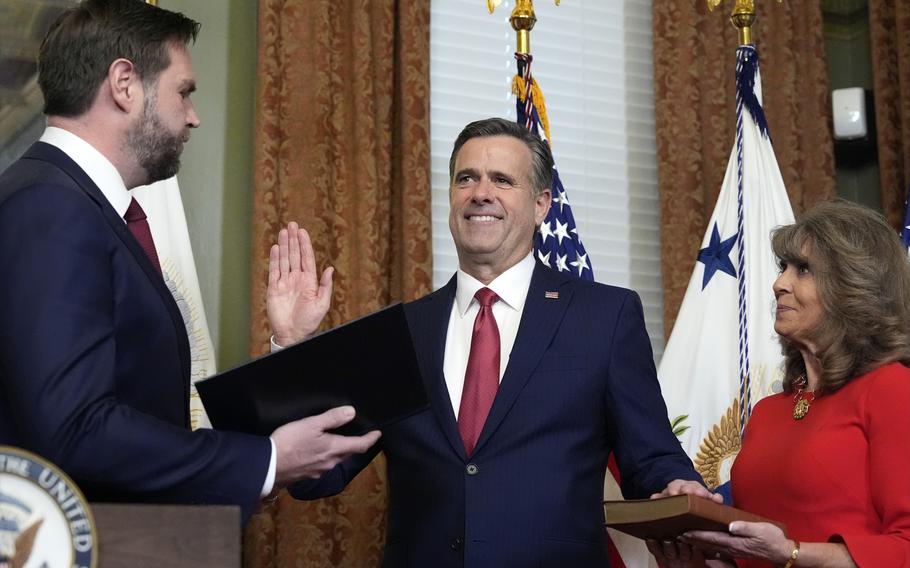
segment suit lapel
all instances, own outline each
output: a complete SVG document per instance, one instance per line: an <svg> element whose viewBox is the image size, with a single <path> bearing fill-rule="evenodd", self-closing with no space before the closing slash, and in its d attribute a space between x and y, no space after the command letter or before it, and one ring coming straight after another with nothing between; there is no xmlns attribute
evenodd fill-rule
<svg viewBox="0 0 910 568"><path fill-rule="evenodd" d="M428 397L441 429L455 451L464 459L466 456L464 446L458 430L450 395L445 380L443 368L447 329L455 296L456 280L454 276L445 286L425 297L413 303L414 316L411 321L412 333Z"/></svg>
<svg viewBox="0 0 910 568"><path fill-rule="evenodd" d="M190 355L185 323L171 292L162 278L127 227L125 222L117 213L94 182L68 155L55 146L38 141L25 153L23 157L52 163L66 173L77 185L100 209L111 229L134 257L149 279L165 305L177 331L179 355L186 375L184 384L187 401L189 397L189 385ZM186 414L187 424L189 424L189 409L187 405Z"/></svg>
<svg viewBox="0 0 910 568"><path fill-rule="evenodd" d="M511 409L559 327L573 294L574 288L570 277L551 270L536 262L515 341L508 364L489 415L476 445L475 453L479 452ZM558 292L558 298L552 299L545 296L545 292Z"/></svg>

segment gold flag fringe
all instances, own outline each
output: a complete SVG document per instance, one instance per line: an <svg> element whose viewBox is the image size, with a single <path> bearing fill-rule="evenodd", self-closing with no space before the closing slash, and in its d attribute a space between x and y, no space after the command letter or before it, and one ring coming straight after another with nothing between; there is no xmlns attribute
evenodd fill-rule
<svg viewBox="0 0 910 568"><path fill-rule="evenodd" d="M553 142L550 135L549 124L544 97L535 78L531 77L531 91L532 101L538 113L541 126L543 127L546 139L552 149ZM514 75L512 85L512 91L519 99L522 103L526 102L526 84L524 78L519 75Z"/></svg>

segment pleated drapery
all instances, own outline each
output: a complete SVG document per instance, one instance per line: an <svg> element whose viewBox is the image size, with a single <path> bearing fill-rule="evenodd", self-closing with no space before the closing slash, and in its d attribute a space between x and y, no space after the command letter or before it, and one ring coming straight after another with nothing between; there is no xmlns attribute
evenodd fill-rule
<svg viewBox="0 0 910 568"><path fill-rule="evenodd" d="M253 356L267 351L270 333L265 314L268 250L281 226L295 219L311 233L320 270L331 263L336 269L332 307L324 325L335 326L392 303L417 298L431 289L429 134L429 3L400 0L260 0L253 235L251 349ZM383 547L387 493L384 459L380 456L338 497L312 502L298 502L286 494L253 518L245 530L244 565L254 567L366 567L379 565ZM305 382L307 369L302 367L299 378Z"/></svg>

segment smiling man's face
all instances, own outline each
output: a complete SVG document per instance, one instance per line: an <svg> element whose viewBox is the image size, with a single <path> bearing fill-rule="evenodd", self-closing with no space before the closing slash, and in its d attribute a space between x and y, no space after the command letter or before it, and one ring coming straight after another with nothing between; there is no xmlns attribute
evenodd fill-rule
<svg viewBox="0 0 910 568"><path fill-rule="evenodd" d="M475 137L464 143L457 154L450 189L450 213L449 222L462 270L486 283L523 259L531 251L533 233L545 217L550 205L550 189L546 188L536 195L531 183L532 159L530 151L523 142L510 136Z"/></svg>

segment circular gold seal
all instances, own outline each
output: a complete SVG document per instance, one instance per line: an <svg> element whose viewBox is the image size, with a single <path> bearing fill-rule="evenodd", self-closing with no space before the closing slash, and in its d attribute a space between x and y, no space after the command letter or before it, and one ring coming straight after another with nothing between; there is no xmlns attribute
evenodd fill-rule
<svg viewBox="0 0 910 568"><path fill-rule="evenodd" d="M0 446L0 568L35 566L54 568L97 568L97 537L94 523L88 503L73 481L58 468L46 460L28 451L8 446Z"/></svg>

